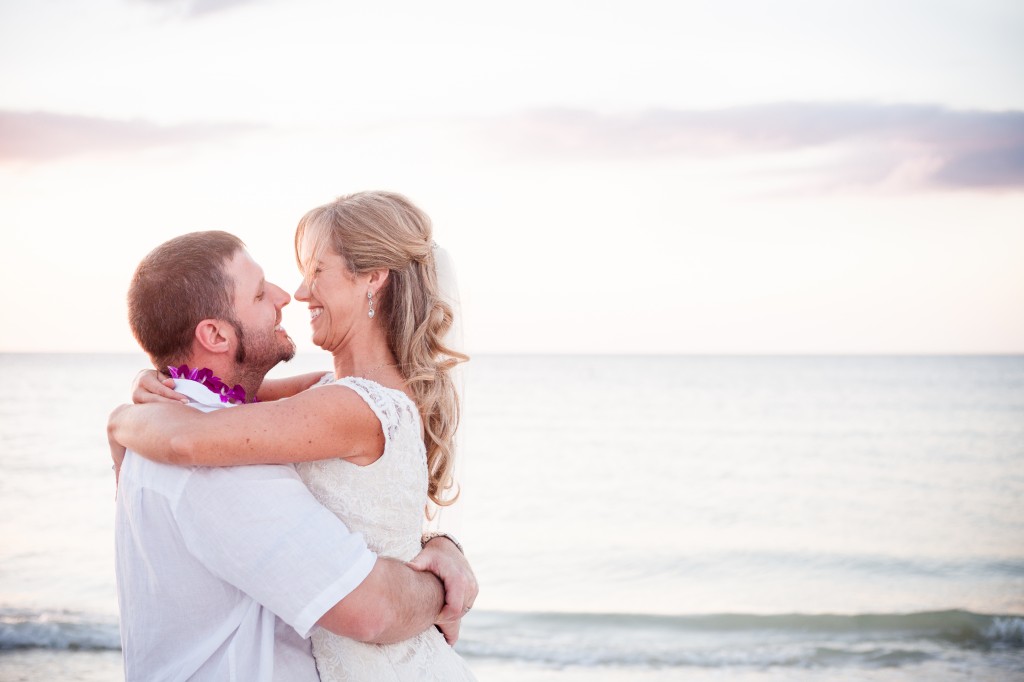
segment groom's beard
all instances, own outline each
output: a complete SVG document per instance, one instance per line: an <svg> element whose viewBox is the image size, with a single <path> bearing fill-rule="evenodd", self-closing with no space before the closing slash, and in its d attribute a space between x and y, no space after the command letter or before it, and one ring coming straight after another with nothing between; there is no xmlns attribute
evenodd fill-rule
<svg viewBox="0 0 1024 682"><path fill-rule="evenodd" d="M283 339L279 337L274 329L256 331L245 328L237 322L232 322L237 334L238 342L235 359L237 365L248 373L258 372L264 374L279 363L289 361L294 357L296 350L295 343L286 334Z"/></svg>

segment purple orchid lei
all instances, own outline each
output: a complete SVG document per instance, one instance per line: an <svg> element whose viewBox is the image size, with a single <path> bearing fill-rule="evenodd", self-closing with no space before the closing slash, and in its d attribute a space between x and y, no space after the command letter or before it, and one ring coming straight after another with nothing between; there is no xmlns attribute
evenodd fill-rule
<svg viewBox="0 0 1024 682"><path fill-rule="evenodd" d="M212 369L204 368L190 369L186 363L178 367L168 366L167 369L170 376L175 379L187 379L201 384L220 396L221 401L227 403L241 404L246 402L246 390L239 384L230 389L221 379L213 375Z"/></svg>

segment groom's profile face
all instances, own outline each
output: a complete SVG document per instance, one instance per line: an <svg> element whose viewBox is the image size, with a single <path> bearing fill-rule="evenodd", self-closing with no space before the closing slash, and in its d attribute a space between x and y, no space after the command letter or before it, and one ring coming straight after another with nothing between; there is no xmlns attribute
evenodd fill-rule
<svg viewBox="0 0 1024 682"><path fill-rule="evenodd" d="M281 312L283 307L289 303L290 297L283 289L265 280L263 270L244 249L239 249L225 267L225 273L234 280L234 294L233 303L236 320L240 325L236 358L239 364L251 368L260 368L268 370L280 362L291 359L295 353L295 345L281 325Z"/></svg>

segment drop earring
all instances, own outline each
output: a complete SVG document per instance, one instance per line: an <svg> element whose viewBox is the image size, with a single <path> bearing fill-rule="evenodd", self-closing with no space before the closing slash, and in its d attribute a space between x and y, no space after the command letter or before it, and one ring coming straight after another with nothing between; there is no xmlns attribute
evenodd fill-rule
<svg viewBox="0 0 1024 682"><path fill-rule="evenodd" d="M372 319L374 317L375 313L373 297L372 289L367 291L367 296L369 304L368 317Z"/></svg>

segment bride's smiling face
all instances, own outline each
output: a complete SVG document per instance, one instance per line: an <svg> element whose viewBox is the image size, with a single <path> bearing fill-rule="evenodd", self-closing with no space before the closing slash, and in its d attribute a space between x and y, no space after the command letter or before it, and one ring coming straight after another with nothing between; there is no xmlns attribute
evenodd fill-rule
<svg viewBox="0 0 1024 682"><path fill-rule="evenodd" d="M350 272L344 258L328 247L318 257L294 295L294 299L307 303L309 309L313 343L325 350L332 351L344 345L361 327L369 322L367 293L369 286L370 275L356 275Z"/></svg>

